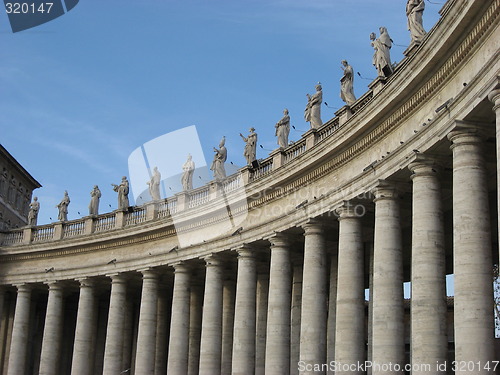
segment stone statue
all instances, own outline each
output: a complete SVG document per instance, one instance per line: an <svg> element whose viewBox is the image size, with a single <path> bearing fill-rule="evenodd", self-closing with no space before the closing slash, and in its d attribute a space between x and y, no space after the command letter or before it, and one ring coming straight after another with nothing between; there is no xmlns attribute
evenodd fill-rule
<svg viewBox="0 0 500 375"><path fill-rule="evenodd" d="M188 157L182 168L183 170L181 181L183 188L184 192L185 191L193 189L193 176L195 168L195 164L192 160L192 158L191 154L188 154Z"/></svg>
<svg viewBox="0 0 500 375"><path fill-rule="evenodd" d="M31 226L36 226L37 224L37 219L40 207L40 203L38 202L38 198L35 196L29 206L28 219L28 225Z"/></svg>
<svg viewBox="0 0 500 375"><path fill-rule="evenodd" d="M240 133L241 138L242 138L245 143L244 154L243 154L246 160L248 165L249 165L253 164L251 163L256 160L257 135L257 133L255 133L255 130L252 126L249 130L250 134L246 137L245 137Z"/></svg>
<svg viewBox="0 0 500 375"><path fill-rule="evenodd" d="M378 39L376 39L376 34L371 32L370 38L372 42L371 44L374 49L374 55L372 61L373 64L377 70L379 77L387 77L393 73L390 55L390 50L392 46L392 40L389 35L385 27L379 27L380 35Z"/></svg>
<svg viewBox="0 0 500 375"><path fill-rule="evenodd" d="M160 189L161 175L157 167L154 167L153 174L149 182L146 183L149 185L149 192L151 197L153 201L156 201L161 199L160 193Z"/></svg>
<svg viewBox="0 0 500 375"><path fill-rule="evenodd" d="M123 176L120 185L112 184L111 185L113 186L113 190L118 193L118 209L121 210L126 210L129 206L129 201L128 197L129 189L129 183L126 177L127 176Z"/></svg>
<svg viewBox="0 0 500 375"><path fill-rule="evenodd" d="M91 199L89 206L89 215L98 215L99 203L101 196L101 192L97 185L95 185L93 189L90 193Z"/></svg>
<svg viewBox="0 0 500 375"><path fill-rule="evenodd" d="M59 221L67 221L68 207L70 203L70 199L67 191L64 191L64 196L60 203L55 207L57 207L59 211L58 218Z"/></svg>
<svg viewBox="0 0 500 375"><path fill-rule="evenodd" d="M288 139L290 131L290 118L288 109L285 108L283 111L284 116L276 123L275 128L276 128L275 135L277 136L277 140L279 147L284 148L288 146Z"/></svg>
<svg viewBox="0 0 500 375"><path fill-rule="evenodd" d="M226 175L224 164L227 159L227 150L225 146L225 136L220 140L219 149L214 147L214 151L215 153L214 158L212 164L210 168L213 171L215 180L219 180L224 179Z"/></svg>
<svg viewBox="0 0 500 375"><path fill-rule="evenodd" d="M340 96L343 101L349 106L353 104L356 100L354 93L353 86L354 75L352 66L350 66L346 60L342 60L342 68L344 73L340 81L341 83L341 91Z"/></svg>
<svg viewBox="0 0 500 375"><path fill-rule="evenodd" d="M420 43L424 37L426 33L423 27L423 13L425 6L425 0L408 0L406 7L406 14L408 19L407 24L411 37L411 44Z"/></svg>
<svg viewBox="0 0 500 375"><path fill-rule="evenodd" d="M315 88L316 88L316 93L312 95L306 94L308 101L307 105L305 109L304 117L306 122L310 122L310 126L314 129L319 128L322 124L321 115L322 93L322 88L320 83L318 83Z"/></svg>

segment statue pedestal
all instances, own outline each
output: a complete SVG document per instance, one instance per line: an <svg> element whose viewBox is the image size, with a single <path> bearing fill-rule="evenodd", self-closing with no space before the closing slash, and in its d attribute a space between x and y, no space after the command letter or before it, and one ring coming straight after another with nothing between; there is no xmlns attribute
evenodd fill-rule
<svg viewBox="0 0 500 375"><path fill-rule="evenodd" d="M353 113L350 107L351 106L346 105L341 108L341 109L336 112L335 113L335 117L336 115L339 119L339 124L340 126L344 124L346 122L352 117Z"/></svg>
<svg viewBox="0 0 500 375"><path fill-rule="evenodd" d="M380 76L378 77L368 85L369 89L371 89L373 92L374 97L377 93L381 91L385 84L387 79L387 77L384 77Z"/></svg>
<svg viewBox="0 0 500 375"><path fill-rule="evenodd" d="M189 195L187 191L185 191L175 194L175 196L177 199L177 203L176 208L177 206L177 212L180 212L185 210L186 209L188 205Z"/></svg>
<svg viewBox="0 0 500 375"><path fill-rule="evenodd" d="M222 182L220 181L211 181L209 184L209 201L213 200L220 196L221 194L222 186Z"/></svg>
<svg viewBox="0 0 500 375"><path fill-rule="evenodd" d="M310 149L316 144L318 136L317 135L317 130L318 129L314 128L309 130L302 136L306 139L306 150L308 150Z"/></svg>
<svg viewBox="0 0 500 375"><path fill-rule="evenodd" d="M148 203L146 207L146 220L148 221L155 220L157 217L158 219L158 201L152 201Z"/></svg>
<svg viewBox="0 0 500 375"><path fill-rule="evenodd" d="M54 240L58 240L62 239L63 235L63 222L56 222L54 225L54 231L53 238Z"/></svg>
<svg viewBox="0 0 500 375"><path fill-rule="evenodd" d="M23 244L27 244L31 243L32 239L32 227L30 226L23 228L23 238L22 242Z"/></svg>
<svg viewBox="0 0 500 375"><path fill-rule="evenodd" d="M116 229L120 229L124 227L125 223L125 210L116 210L115 213L115 227Z"/></svg>
<svg viewBox="0 0 500 375"><path fill-rule="evenodd" d="M422 43L418 42L412 42L409 47L403 52L403 55L408 57L409 56L414 54L420 45Z"/></svg>
<svg viewBox="0 0 500 375"><path fill-rule="evenodd" d="M284 149L280 147L272 152L270 154L273 160L273 167L272 169L274 170L280 167L284 164L285 156Z"/></svg>
<svg viewBox="0 0 500 375"><path fill-rule="evenodd" d="M95 228L95 223L94 218L97 216L95 215L92 215L84 217L85 223L85 227L84 234L90 234L94 232Z"/></svg>

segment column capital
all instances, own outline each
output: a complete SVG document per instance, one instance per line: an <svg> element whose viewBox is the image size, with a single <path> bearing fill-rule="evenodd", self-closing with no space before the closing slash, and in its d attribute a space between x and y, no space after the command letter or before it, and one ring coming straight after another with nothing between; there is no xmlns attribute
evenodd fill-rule
<svg viewBox="0 0 500 375"><path fill-rule="evenodd" d="M304 230L304 236L306 236L312 234L322 234L324 229L323 225L319 220L312 218L302 225L302 227Z"/></svg>
<svg viewBox="0 0 500 375"><path fill-rule="evenodd" d="M425 176L437 176L441 170L441 166L439 164L435 159L428 157L424 155L417 155L414 161L408 165L409 170L413 173L410 177L412 180L416 177Z"/></svg>
<svg viewBox="0 0 500 375"><path fill-rule="evenodd" d="M476 145L482 143L485 137L483 129L478 126L462 121L456 120L456 126L447 136L448 140L452 142L451 149L455 148L456 146L467 145Z"/></svg>
<svg viewBox="0 0 500 375"><path fill-rule="evenodd" d="M219 267L223 265L223 261L215 254L211 254L204 257L203 258L204 261L205 259L206 267Z"/></svg>
<svg viewBox="0 0 500 375"><path fill-rule="evenodd" d="M372 193L373 193L375 197L373 201L376 202L382 200L393 200L397 199L399 195L397 189L395 185L389 182L384 180L380 180L378 184L375 188L372 189Z"/></svg>
<svg viewBox="0 0 500 375"><path fill-rule="evenodd" d="M355 211L356 204L353 203L353 201L344 201L341 206L340 206L334 210L336 215L337 215L339 221L345 219L353 219L351 218L359 219L360 217L359 213Z"/></svg>
<svg viewBox="0 0 500 375"><path fill-rule="evenodd" d="M76 279L80 284L80 288L87 288L94 287L96 283L96 280L93 278L88 277L85 277Z"/></svg>
<svg viewBox="0 0 500 375"><path fill-rule="evenodd" d="M500 76L496 76L497 83L494 89L488 94L488 98L494 105L493 110L496 111L500 108Z"/></svg>
<svg viewBox="0 0 500 375"><path fill-rule="evenodd" d="M290 241L288 236L281 232L275 232L272 236L268 238L269 241L271 245L271 248L278 247L286 247L288 248L290 244Z"/></svg>
<svg viewBox="0 0 500 375"><path fill-rule="evenodd" d="M151 267L147 267L147 268L137 270L142 274L143 278L144 279L158 279L159 277L159 273L155 269Z"/></svg>
<svg viewBox="0 0 500 375"><path fill-rule="evenodd" d="M33 288L30 284L22 283L20 284L14 284L14 285L16 288L18 293L22 293L31 292L31 291Z"/></svg>
<svg viewBox="0 0 500 375"><path fill-rule="evenodd" d="M63 285L62 285L61 281L55 280L51 281L48 281L43 284L47 285L49 287L49 291L54 290L61 290L63 289Z"/></svg>
<svg viewBox="0 0 500 375"><path fill-rule="evenodd" d="M124 274L120 273L115 273L111 274L105 275L111 279L112 284L123 284L127 282L127 280Z"/></svg>
<svg viewBox="0 0 500 375"><path fill-rule="evenodd" d="M247 244L243 244L235 249L235 250L238 254L238 259L242 258L255 259L256 257L256 255L254 249L251 245Z"/></svg>
<svg viewBox="0 0 500 375"><path fill-rule="evenodd" d="M179 261L181 262L177 262L170 264L174 269L174 274L186 273L190 273L191 271L191 267L184 261Z"/></svg>

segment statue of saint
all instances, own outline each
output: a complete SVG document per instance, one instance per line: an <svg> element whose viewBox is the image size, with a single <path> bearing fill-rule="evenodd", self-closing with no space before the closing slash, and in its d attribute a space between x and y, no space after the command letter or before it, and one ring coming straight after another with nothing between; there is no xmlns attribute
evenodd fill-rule
<svg viewBox="0 0 500 375"><path fill-rule="evenodd" d="M28 225L31 226L36 226L37 224L37 219L40 207L40 202L39 204L38 199L36 196L33 198L33 202L29 203L28 221Z"/></svg>
<svg viewBox="0 0 500 375"><path fill-rule="evenodd" d="M249 165L253 164L251 163L256 160L257 135L254 128L252 126L249 130L250 134L246 137L244 137L240 132L240 135L243 140L246 144L245 145L244 152L244 156L246 160L248 165Z"/></svg>
<svg viewBox="0 0 500 375"><path fill-rule="evenodd" d="M121 210L126 210L129 206L129 201L128 197L129 191L129 183L126 177L127 176L123 176L120 185L112 184L111 185L113 186L113 190L118 193L118 209Z"/></svg>
<svg viewBox="0 0 500 375"><path fill-rule="evenodd" d="M181 178L181 182L183 187L184 192L185 191L193 189L193 176L195 168L195 164L192 160L192 158L191 154L188 154L188 157L182 168L183 169L183 173Z"/></svg>
<svg viewBox="0 0 500 375"><path fill-rule="evenodd" d="M322 124L321 115L322 93L322 87L320 83L318 83L315 88L316 88L316 93L312 95L306 94L308 101L307 105L305 109L304 117L306 122L310 122L310 126L314 129L319 128Z"/></svg>
<svg viewBox="0 0 500 375"><path fill-rule="evenodd" d="M277 136L277 140L279 147L284 148L288 146L288 139L290 131L290 118L288 109L285 108L283 111L284 116L275 124L275 135Z"/></svg>
<svg viewBox="0 0 500 375"><path fill-rule="evenodd" d="M161 199L160 193L160 189L161 175L157 167L154 167L153 174L151 177L150 181L146 182L149 186L149 192L151 197L153 201L156 201Z"/></svg>
<svg viewBox="0 0 500 375"><path fill-rule="evenodd" d="M68 208L70 201L70 199L67 191L64 191L64 196L60 203L55 207L57 207L59 211L58 218L59 221L67 221Z"/></svg>
<svg viewBox="0 0 500 375"><path fill-rule="evenodd" d="M99 203L101 196L101 192L96 184L93 189L90 193L91 199L89 206L89 215L98 215Z"/></svg>
<svg viewBox="0 0 500 375"><path fill-rule="evenodd" d="M210 168L213 171L215 180L221 180L225 178L226 174L224 164L227 159L227 150L225 146L225 136L220 140L219 149L214 147L214 151L215 153L213 161Z"/></svg>
<svg viewBox="0 0 500 375"><path fill-rule="evenodd" d="M340 96L343 101L349 106L353 104L356 100L354 93L353 86L354 75L352 66L350 66L346 60L342 60L342 68L344 73L340 81L341 83L341 91Z"/></svg>
<svg viewBox="0 0 500 375"><path fill-rule="evenodd" d="M393 73L390 55L390 50L392 46L392 40L389 35L385 27L379 27L380 35L377 40L375 33L370 33L370 38L372 41L371 45L373 46L374 50L374 55L372 61L373 65L376 67L379 77L387 77Z"/></svg>
<svg viewBox="0 0 500 375"><path fill-rule="evenodd" d="M411 43L420 43L426 34L426 32L423 26L423 13L425 6L425 0L408 0L406 7L407 22L407 26L411 36Z"/></svg>

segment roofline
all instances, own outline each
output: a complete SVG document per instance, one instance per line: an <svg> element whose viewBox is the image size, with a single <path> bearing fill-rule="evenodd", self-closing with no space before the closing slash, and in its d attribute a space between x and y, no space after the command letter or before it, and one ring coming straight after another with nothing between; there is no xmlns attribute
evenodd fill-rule
<svg viewBox="0 0 500 375"><path fill-rule="evenodd" d="M4 154L7 158L10 163L24 176L34 185L35 185L35 189L43 186L18 162L0 143L0 153Z"/></svg>

